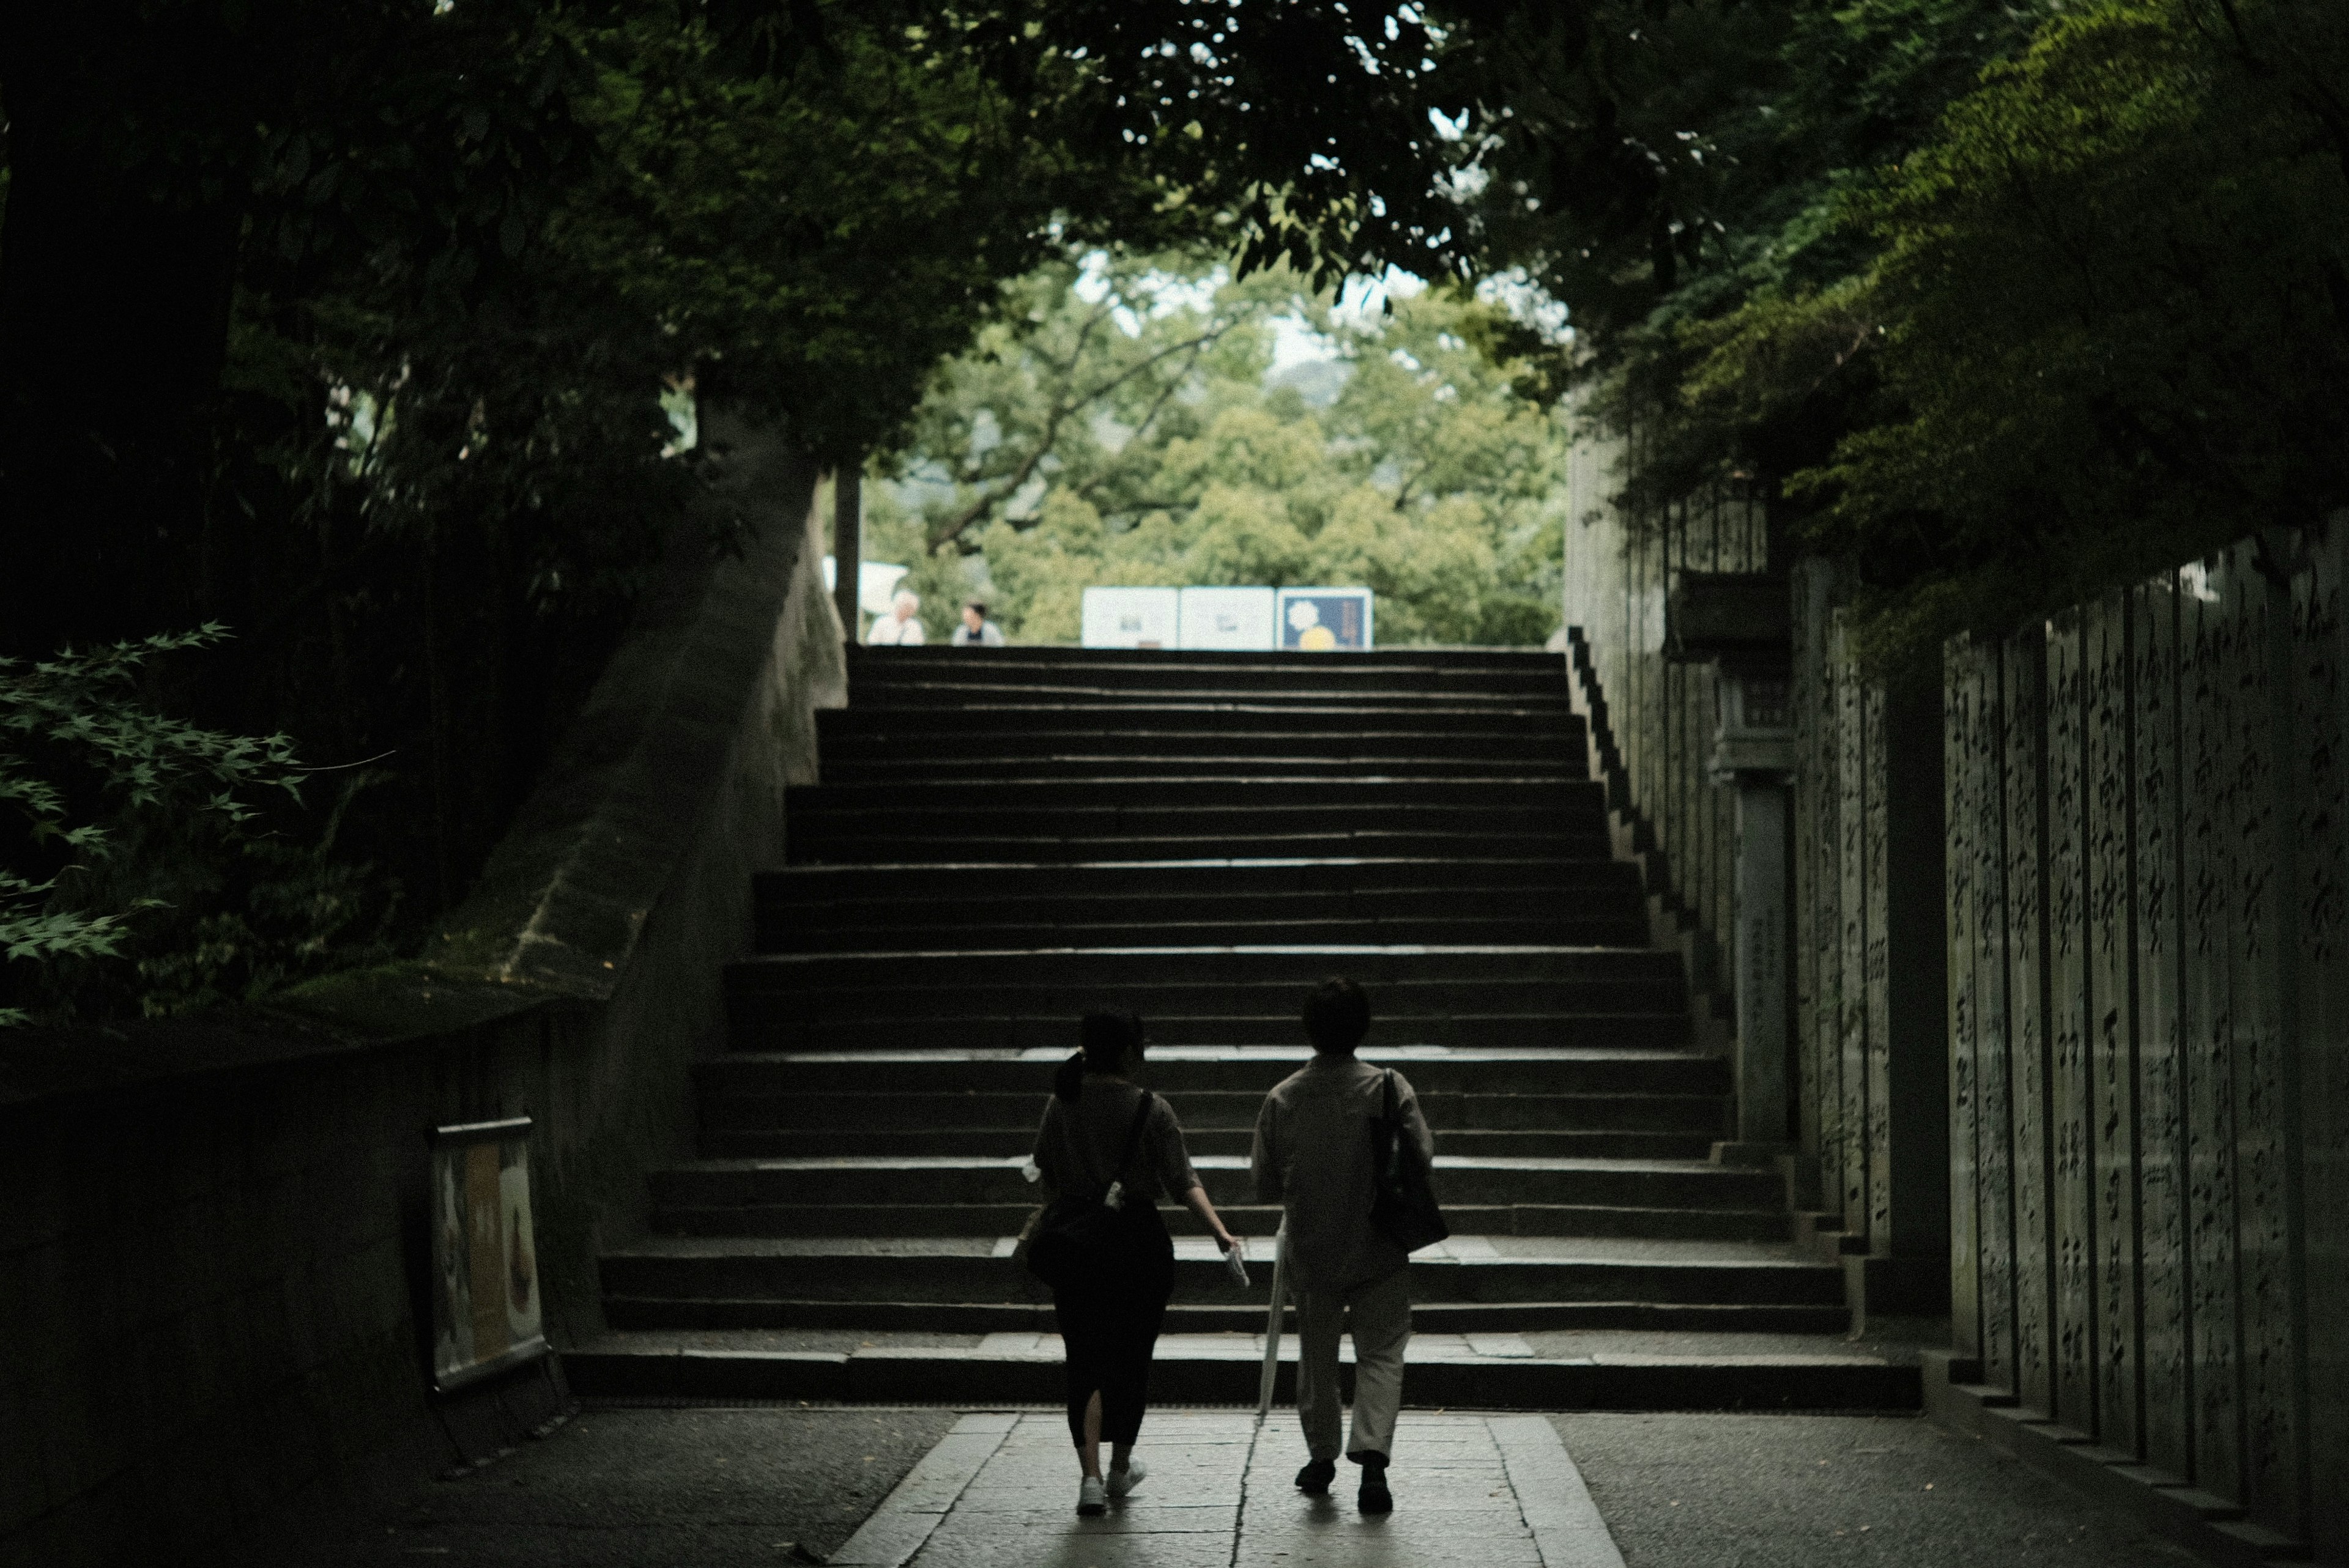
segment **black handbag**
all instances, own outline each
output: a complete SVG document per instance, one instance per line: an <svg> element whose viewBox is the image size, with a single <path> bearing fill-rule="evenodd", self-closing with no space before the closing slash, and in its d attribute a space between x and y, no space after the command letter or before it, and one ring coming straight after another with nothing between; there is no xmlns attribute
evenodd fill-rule
<svg viewBox="0 0 2349 1568"><path fill-rule="evenodd" d="M1374 1229L1406 1253L1448 1239L1450 1233L1434 1195L1429 1162L1401 1117L1392 1069L1384 1071L1382 1114L1373 1125L1373 1165L1376 1189L1371 1215Z"/></svg>
<svg viewBox="0 0 2349 1568"><path fill-rule="evenodd" d="M1059 1196L1044 1208L1025 1251L1029 1272L1056 1290L1089 1278L1108 1279L1138 1261L1135 1222L1123 1208L1123 1180L1133 1161L1156 1096L1145 1090L1138 1106L1123 1153L1106 1191L1096 1197Z"/></svg>

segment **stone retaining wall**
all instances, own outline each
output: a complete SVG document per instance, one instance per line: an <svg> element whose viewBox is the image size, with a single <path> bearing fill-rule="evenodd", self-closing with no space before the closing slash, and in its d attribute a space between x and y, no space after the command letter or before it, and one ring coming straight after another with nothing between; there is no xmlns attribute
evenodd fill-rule
<svg viewBox="0 0 2349 1568"><path fill-rule="evenodd" d="M1794 955L1785 1106L1765 1108L1763 1120L1783 1122L1793 1156L1785 1162L1801 1241L1845 1264L1854 1311L1934 1315L1946 1309L1947 1216L1940 963L1940 804L1938 691L1892 689L1857 678L1843 641L1840 581L1829 564L1774 562L1764 507L1726 492L1651 517L1631 517L1611 500L1622 444L1588 436L1575 449L1568 540L1566 614L1579 702L1591 722L1594 770L1605 779L1619 853L1642 864L1656 942L1682 952L1700 996L1699 1045L1725 1051L1736 978L1728 961L1735 918L1735 790L1710 777L1721 677L1713 665L1669 656L1665 602L1674 573L1784 573L1791 605L1792 703L1797 758L1791 813L1789 927Z"/></svg>
<svg viewBox="0 0 2349 1568"><path fill-rule="evenodd" d="M1796 750L1792 890L1795 954L1792 1127L1797 1239L1844 1256L1856 1308L1951 1315L1954 1352L1928 1368L1929 1406L1970 1429L2017 1434L2013 1445L2214 1554L2247 1562L2305 1548L2321 1563L2349 1563L2349 514L2305 532L2276 532L1997 638L1957 641L1942 655L1940 690L1863 680L1847 651L1843 580L1832 562L1805 562L1789 572ZM1697 983L1724 991L1726 790L1704 776L1713 677L1666 657L1664 600L1671 571L1763 570L1756 529L1723 506L1630 520L1606 499L1619 449L1593 439L1578 447L1567 609L1579 686L1623 852L1643 862L1660 940L1683 948Z"/></svg>
<svg viewBox="0 0 2349 1568"><path fill-rule="evenodd" d="M600 1238L641 1224L643 1170L690 1148L689 1064L722 1047L721 966L750 948L750 872L781 860L784 789L814 777L814 708L845 699L840 630L821 579L812 469L766 436L713 409L702 429L724 456L709 513L678 546L626 643L475 892L415 963L328 978L258 1014L197 1024L7 1037L0 1048L0 1564L182 1562L276 1510L361 1480L428 1474L454 1458L450 1434L428 1395L424 1337L426 1133L436 1124L530 1114L538 1244L548 1333L559 1346L601 1327L595 1259ZM706 537L728 515L752 525L740 555L713 552Z"/></svg>
<svg viewBox="0 0 2349 1568"><path fill-rule="evenodd" d="M2313 1541L2319 1562L2349 1561L2349 1512L2336 1494L2349 1461L2349 659L2341 616L2349 519L2307 533L2280 533L2111 594L2003 639L1957 643L1946 665L1956 1348L1966 1376L2147 1485L2192 1488L2251 1545Z"/></svg>

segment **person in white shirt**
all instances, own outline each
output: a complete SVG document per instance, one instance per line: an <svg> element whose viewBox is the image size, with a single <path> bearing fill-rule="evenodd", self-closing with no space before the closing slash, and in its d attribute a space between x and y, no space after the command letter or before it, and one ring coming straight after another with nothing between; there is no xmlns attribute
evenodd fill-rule
<svg viewBox="0 0 2349 1568"><path fill-rule="evenodd" d="M910 591L900 591L895 597L891 613L875 620L868 631L866 640L867 645L922 645L926 640L922 625L916 615L920 602L918 596Z"/></svg>
<svg viewBox="0 0 2349 1568"><path fill-rule="evenodd" d="M963 608L961 623L952 634L951 642L954 646L1003 646L1005 640L999 627L986 619L986 604L975 600L967 603Z"/></svg>
<svg viewBox="0 0 2349 1568"><path fill-rule="evenodd" d="M1296 1476L1297 1488L1311 1496L1329 1493L1340 1453L1361 1468L1358 1507L1363 1514L1384 1514L1395 1506L1388 1481L1411 1322L1406 1253L1371 1219L1378 1191L1372 1130L1386 1117L1387 1096L1423 1161L1433 1161L1433 1142L1412 1088L1402 1075L1359 1061L1355 1051L1371 1026L1371 1008L1360 985L1334 976L1309 995L1302 1020L1315 1054L1309 1064L1271 1090L1257 1118L1251 1162L1259 1202L1283 1204L1288 1279L1296 1292L1299 1329L1298 1406L1311 1460ZM1339 1378L1340 1330L1355 1341L1356 1374L1351 1430L1342 1447Z"/></svg>

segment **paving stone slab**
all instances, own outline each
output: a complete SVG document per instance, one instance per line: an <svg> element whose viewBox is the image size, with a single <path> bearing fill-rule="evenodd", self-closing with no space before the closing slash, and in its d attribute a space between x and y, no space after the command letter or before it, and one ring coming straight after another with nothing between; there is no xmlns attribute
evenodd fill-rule
<svg viewBox="0 0 2349 1568"><path fill-rule="evenodd" d="M1142 1489L1100 1519L1079 1519L1073 1511L1078 1476L1064 1422L1059 1415L1030 1414L983 1436L994 1445L942 1512L934 1511L940 1488L918 1489L919 1467L852 1543L833 1563L890 1568L996 1568L997 1564L1063 1568L1293 1567L1305 1563L1355 1568L1473 1561L1481 1568L1621 1568L1621 1562L1554 1429L1544 1419L1411 1412L1398 1423L1392 1480L1399 1502L1395 1515L1364 1518L1352 1504L1356 1472L1344 1466L1331 1497L1310 1499L1295 1491L1292 1478L1308 1455L1293 1410L1278 1410L1261 1425L1249 1414L1154 1413L1135 1450L1153 1467ZM940 1447L974 1440L960 1428ZM939 1467L959 1477L963 1460Z"/></svg>

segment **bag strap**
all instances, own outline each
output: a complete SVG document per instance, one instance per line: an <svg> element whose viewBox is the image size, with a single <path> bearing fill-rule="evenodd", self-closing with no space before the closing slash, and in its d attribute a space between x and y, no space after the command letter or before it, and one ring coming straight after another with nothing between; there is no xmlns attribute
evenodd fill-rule
<svg viewBox="0 0 2349 1568"><path fill-rule="evenodd" d="M1395 1083L1395 1074L1393 1068L1382 1069L1383 1119L1392 1123L1399 1120L1399 1104Z"/></svg>
<svg viewBox="0 0 2349 1568"><path fill-rule="evenodd" d="M1122 1181L1132 1166L1139 1148L1140 1142L1156 1098L1154 1092L1145 1089L1141 1091L1141 1096L1122 1158L1111 1179L1113 1183Z"/></svg>

